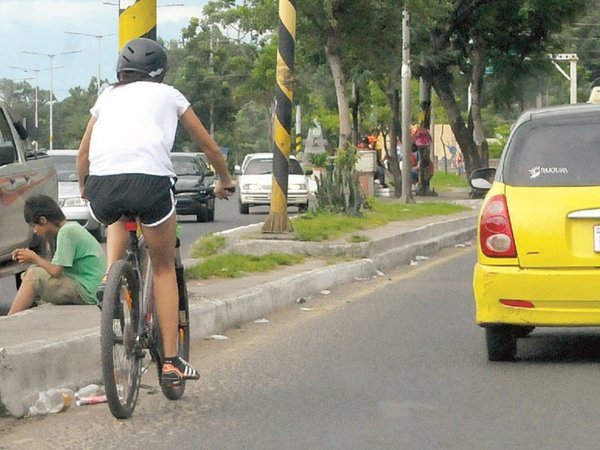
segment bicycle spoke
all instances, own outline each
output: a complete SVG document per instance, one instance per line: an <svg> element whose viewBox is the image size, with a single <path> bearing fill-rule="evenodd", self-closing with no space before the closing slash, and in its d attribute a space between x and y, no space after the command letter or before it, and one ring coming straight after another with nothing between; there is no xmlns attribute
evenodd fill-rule
<svg viewBox="0 0 600 450"><path fill-rule="evenodd" d="M139 311L137 285L135 274L130 264L124 261L117 261L111 268L104 295L101 330L102 364L108 405L113 415L118 418L129 418L133 412L137 399L141 373L141 360L142 352L138 348L138 334L137 330Z"/></svg>

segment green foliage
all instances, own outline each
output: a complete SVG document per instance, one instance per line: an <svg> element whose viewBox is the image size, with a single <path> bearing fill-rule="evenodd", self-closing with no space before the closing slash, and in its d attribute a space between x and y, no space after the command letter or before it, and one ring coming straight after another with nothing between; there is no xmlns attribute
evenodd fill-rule
<svg viewBox="0 0 600 450"><path fill-rule="evenodd" d="M259 272L265 272L276 268L280 266L287 266L302 263L304 260L304 256L271 252L264 255L245 255L234 253L210 257L199 264L185 269L186 276L190 279L206 279L214 277L227 278L238 278L250 273Z"/></svg>
<svg viewBox="0 0 600 450"><path fill-rule="evenodd" d="M446 191L456 187L468 187L468 183L465 177L461 177L455 173L446 173L442 171L436 171L430 181L431 187L440 192Z"/></svg>
<svg viewBox="0 0 600 450"><path fill-rule="evenodd" d="M488 141L488 150L490 158L499 158L504 147L506 143L508 136L510 133L510 125L505 123L499 124L494 128L494 138Z"/></svg>
<svg viewBox="0 0 600 450"><path fill-rule="evenodd" d="M505 144L505 140L493 140L492 142L488 141L488 152L489 158L499 158L503 149Z"/></svg>
<svg viewBox="0 0 600 450"><path fill-rule="evenodd" d="M243 106L238 112L235 117L236 125L232 135L234 139L235 143L230 146L230 156L234 163L240 164L247 153L265 152L270 151L272 144L272 139L270 139L270 116L268 108L255 102L251 101Z"/></svg>
<svg viewBox="0 0 600 450"><path fill-rule="evenodd" d="M440 202L409 204L393 202L382 202L371 198L371 210L365 211L362 216L351 216L341 213L335 213L319 210L311 210L293 221L295 238L305 241L322 241L338 239L347 234L360 230L365 230L377 227L392 221L400 221L435 215L442 215L451 214L470 209L463 206Z"/></svg>
<svg viewBox="0 0 600 450"><path fill-rule="evenodd" d="M60 124L60 128L54 134L53 148L77 149L78 148L85 130L86 125L90 117L89 109L94 105L97 97L96 79L93 77L86 91L78 87L70 89L70 96L66 98L55 106L53 124Z"/></svg>
<svg viewBox="0 0 600 450"><path fill-rule="evenodd" d="M308 156L309 163L315 167L325 167L327 162L328 156L329 155L325 152L321 152L323 153L310 153Z"/></svg>
<svg viewBox="0 0 600 450"><path fill-rule="evenodd" d="M355 169L355 165L357 160L356 148L349 148L347 149L339 149L336 158L328 162L325 172L316 178L317 186L316 198L317 202L317 208L321 210L333 213L340 213L352 216L359 216L361 213L363 198L361 189Z"/></svg>
<svg viewBox="0 0 600 450"><path fill-rule="evenodd" d="M196 241L192 246L191 251L191 255L194 257L205 257L209 256L214 255L220 250L224 248L226 244L226 240L224 237L212 234L206 234Z"/></svg>
<svg viewBox="0 0 600 450"><path fill-rule="evenodd" d="M388 103L390 94L400 87L401 33L402 5L406 4L411 12L411 34L413 79L411 83L411 117L418 117L418 75L430 75L449 84L454 106L446 96L443 110L437 98L433 100L435 122L455 122L457 114L466 120L466 101L472 66L472 38L481 39L486 71L481 106L491 108L483 118L486 136L491 138L498 116L510 121L523 109L534 105L537 95L542 92L549 103L568 102L568 84L546 58L548 53L577 53L580 59L579 75L580 83L579 100L585 101L589 92L588 82L600 76L600 61L597 57L598 27L582 26L578 22L594 24L600 19L600 10L593 0L509 0L466 2L415 0L305 0L297 3L297 33L294 75L294 104L302 105L302 130L304 135L315 119L320 122L325 138L336 143L340 125L339 106L325 45L339 58L347 84L339 89L349 95L352 81L361 89L361 131L388 123L391 117ZM277 3L270 0L212 0L207 3L201 19L192 18L179 39L166 43L169 65L166 82L182 90L207 128L212 125L218 144L229 147L233 160L251 151L268 150L272 142L271 125L275 80L278 17ZM88 88L74 88L64 100L54 103L54 147L76 147L96 97L93 77ZM0 89L20 117L26 117L29 129L34 122L33 87L28 83L17 83L0 80ZM48 91L39 90L39 142L41 147L48 147ZM192 147L191 142L184 133L178 132L175 147ZM491 144L489 156L496 157L502 144ZM472 137L472 129L462 135Z"/></svg>

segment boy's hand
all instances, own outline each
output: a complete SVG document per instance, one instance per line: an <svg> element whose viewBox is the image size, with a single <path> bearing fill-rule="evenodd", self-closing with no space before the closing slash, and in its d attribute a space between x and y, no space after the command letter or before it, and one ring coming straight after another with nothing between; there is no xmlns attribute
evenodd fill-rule
<svg viewBox="0 0 600 450"><path fill-rule="evenodd" d="M29 263L33 262L38 255L33 251L29 249L22 248L12 251L12 259L17 262L22 263Z"/></svg>

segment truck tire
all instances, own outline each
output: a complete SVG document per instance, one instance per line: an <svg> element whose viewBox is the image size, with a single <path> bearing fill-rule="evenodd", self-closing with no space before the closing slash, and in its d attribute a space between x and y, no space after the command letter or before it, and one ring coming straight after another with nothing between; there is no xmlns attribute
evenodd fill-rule
<svg viewBox="0 0 600 450"><path fill-rule="evenodd" d="M206 206L204 204L198 211L196 216L197 220L197 222L203 223L208 221L208 211Z"/></svg>

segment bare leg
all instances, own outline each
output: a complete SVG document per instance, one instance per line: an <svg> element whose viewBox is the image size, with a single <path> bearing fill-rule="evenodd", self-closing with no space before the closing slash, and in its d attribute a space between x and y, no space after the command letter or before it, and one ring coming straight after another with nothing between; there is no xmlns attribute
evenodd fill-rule
<svg viewBox="0 0 600 450"><path fill-rule="evenodd" d="M26 273L12 303L7 315L11 315L24 310L28 309L32 305L36 295L33 289L31 282L27 273Z"/></svg>
<svg viewBox="0 0 600 450"><path fill-rule="evenodd" d="M124 227L124 218L107 227L106 262L107 272L113 263L123 257L129 241L129 236L127 231Z"/></svg>
<svg viewBox="0 0 600 450"><path fill-rule="evenodd" d="M178 293L174 263L176 236L176 215L174 214L159 226L151 227L142 226L142 231L148 247L152 264L155 302L163 341L163 351L165 357L172 357L177 355L178 317Z"/></svg>

